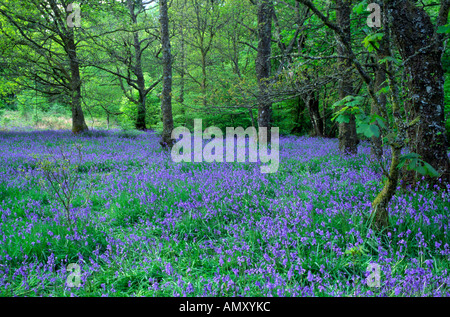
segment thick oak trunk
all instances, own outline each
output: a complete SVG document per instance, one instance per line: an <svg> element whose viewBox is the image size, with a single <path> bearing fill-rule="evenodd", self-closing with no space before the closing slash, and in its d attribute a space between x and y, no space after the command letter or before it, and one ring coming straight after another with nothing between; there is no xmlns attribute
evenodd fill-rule
<svg viewBox="0 0 450 317"><path fill-rule="evenodd" d="M73 30L71 30L67 45L69 61L70 61L71 78L70 79L72 120L72 133L78 133L89 130L85 120L84 115L81 104L81 79L79 66L79 62L77 56L76 47L73 35Z"/></svg>
<svg viewBox="0 0 450 317"><path fill-rule="evenodd" d="M444 73L442 62L443 43L434 32L435 28L426 12L422 9L417 7L409 0L387 1L388 10L392 20L392 31L405 66L405 71L407 76L410 100L406 104L409 115L408 120L412 121L419 116L420 122L409 130L410 150L421 155L422 159L434 167L442 176L443 180L450 181L450 163L447 153L448 145L446 135L444 109ZM406 182L416 181L415 175L410 174Z"/></svg>

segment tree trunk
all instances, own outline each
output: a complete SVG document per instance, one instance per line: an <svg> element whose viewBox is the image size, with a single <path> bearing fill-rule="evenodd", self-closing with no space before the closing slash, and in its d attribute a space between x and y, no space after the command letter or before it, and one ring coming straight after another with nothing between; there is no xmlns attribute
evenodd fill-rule
<svg viewBox="0 0 450 317"><path fill-rule="evenodd" d="M184 105L185 83L185 61L186 57L185 48L185 38L184 30L186 1L184 1L184 5L182 9L182 17L180 25L180 47L181 45L180 52L180 90L179 101L181 105L181 114L183 118L186 118L186 113ZM186 124L186 120L184 123Z"/></svg>
<svg viewBox="0 0 450 317"><path fill-rule="evenodd" d="M318 92L314 92L314 93L308 95L307 98L306 102L310 115L313 128L313 135L316 136L323 137L323 122L320 114L319 105L319 100L318 96L319 96Z"/></svg>
<svg viewBox="0 0 450 317"><path fill-rule="evenodd" d="M81 105L81 79L79 67L79 62L77 56L76 47L74 37L73 29L71 29L69 34L67 47L70 64L71 76L71 80L70 85L71 91L72 125L72 132L76 134L88 130L88 127L85 121L84 114Z"/></svg>
<svg viewBox="0 0 450 317"><path fill-rule="evenodd" d="M380 45L377 51L377 55L376 59L377 63L377 68L375 72L375 91L379 92L379 91L387 86L386 83L387 76L386 75L386 63L379 64L379 61L385 58L389 55L389 47L390 43L389 36L389 31L387 27L387 20L384 14L383 24L385 25L384 32L384 36L379 43ZM386 112L387 98L386 93L379 93L378 98L378 106L375 102L371 101L371 113L382 117L385 117L381 114ZM376 157L381 160L383 153L381 134L379 137L372 136L371 140L372 142L371 155ZM382 8L382 12L385 12L382 1L378 0L377 2Z"/></svg>
<svg viewBox="0 0 450 317"><path fill-rule="evenodd" d="M161 40L163 55L163 85L161 105L163 128L162 139L160 143L164 147L172 148L174 140L171 137L173 126L172 107L171 103L172 97L172 60L171 47L169 35L169 25L167 0L160 0L159 2L160 14Z"/></svg>
<svg viewBox="0 0 450 317"><path fill-rule="evenodd" d="M408 82L408 86L411 99L405 104L409 113L408 122L420 117L420 122L409 130L410 150L422 156L422 159L431 165L441 174L444 181L450 181L450 163L447 153L448 145L446 135L444 109L444 72L442 63L443 43L442 38L434 32L435 28L426 12L422 9L417 7L408 0L387 1L388 12L392 18L392 31L404 63ZM446 1L447 9L440 18L447 20L448 16L448 1ZM411 181L411 175L406 181ZM416 181L414 174L412 182Z"/></svg>
<svg viewBox="0 0 450 317"><path fill-rule="evenodd" d="M146 123L146 98L143 91L139 89L139 93L137 117L135 127L136 125L136 129L144 131L147 130Z"/></svg>
<svg viewBox="0 0 450 317"><path fill-rule="evenodd" d="M250 107L248 110L251 123L252 127L256 127L255 124L254 120L253 111Z"/></svg>
<svg viewBox="0 0 450 317"><path fill-rule="evenodd" d="M146 94L145 81L143 72L142 67L142 52L139 40L139 36L136 32L134 35L135 60L136 61L135 74L137 78L137 83L139 96L138 101L138 107L136 123L136 129L141 130L147 130L146 123Z"/></svg>
<svg viewBox="0 0 450 317"><path fill-rule="evenodd" d="M375 199L372 204L372 211L371 215L372 221L372 227L377 230L381 230L389 226L388 204L394 195L398 184L399 176L399 169L397 168L401 152L401 148L391 147L392 153L392 157L389 176L388 180L386 181L382 190Z"/></svg>
<svg viewBox="0 0 450 317"><path fill-rule="evenodd" d="M260 142L270 142L271 131L270 133L272 114L272 105L268 93L268 82L270 75L271 65L270 61L271 53L272 23L272 15L273 5L271 0L260 0L258 3L258 49L256 63L256 72L260 90L259 95L258 120L258 128L265 127L267 128L267 140L260 140Z"/></svg>
<svg viewBox="0 0 450 317"><path fill-rule="evenodd" d="M207 106L207 91L206 93L207 85L207 78L206 61L206 57L207 53L206 52L202 50L201 52L201 56L202 76L201 84L202 96L202 100L203 106L206 110Z"/></svg>
<svg viewBox="0 0 450 317"><path fill-rule="evenodd" d="M339 148L342 153L347 154L356 154L357 152L358 138L357 138L355 117L351 115L349 123L339 123ZM351 12L350 3L348 0L336 0L337 10L336 8L337 23L345 34L347 43L351 43L350 12ZM341 100L348 96L353 95L353 87L350 74L347 72L352 66L352 61L349 59L341 58L339 61L339 69L342 74L342 78L339 84L339 96ZM348 55L347 49L346 49L344 44L339 41L337 47L338 55L344 56Z"/></svg>
<svg viewBox="0 0 450 317"><path fill-rule="evenodd" d="M133 33L133 45L135 53L135 66L133 72L136 76L136 82L138 89L138 94L139 94L137 106L137 116L135 125L137 130L146 130L146 96L145 81L143 72L142 67L142 52L141 45L138 32L137 31ZM132 0L127 0L127 4L131 20L133 25L137 25L137 16L135 10L136 3ZM142 3L138 3L138 5L142 5Z"/></svg>
<svg viewBox="0 0 450 317"><path fill-rule="evenodd" d="M399 91L396 79L392 68L392 61L388 61L386 66L389 83L392 94L392 110L394 122L394 128L398 131L394 142L391 142L391 163L389 173L383 170L383 174L388 178L384 185L384 187L374 200L372 204L372 211L371 215L372 221L372 227L377 230L381 230L389 226L389 222L388 205L395 193L400 176L400 171L398 167L400 160L401 151L405 146L407 138L407 124L401 114ZM388 46L385 52L387 56L392 56L390 47Z"/></svg>

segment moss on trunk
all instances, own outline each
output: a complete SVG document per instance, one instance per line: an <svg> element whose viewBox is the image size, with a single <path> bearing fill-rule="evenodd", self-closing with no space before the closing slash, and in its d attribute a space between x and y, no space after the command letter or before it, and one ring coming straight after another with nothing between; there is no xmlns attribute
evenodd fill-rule
<svg viewBox="0 0 450 317"><path fill-rule="evenodd" d="M399 171L398 167L400 156L401 148L391 146L392 152L392 159L388 179L385 184L383 189L377 196L372 203L372 211L371 215L372 223L372 227L376 230L381 230L389 226L389 222L388 205L395 193L398 184L399 176Z"/></svg>

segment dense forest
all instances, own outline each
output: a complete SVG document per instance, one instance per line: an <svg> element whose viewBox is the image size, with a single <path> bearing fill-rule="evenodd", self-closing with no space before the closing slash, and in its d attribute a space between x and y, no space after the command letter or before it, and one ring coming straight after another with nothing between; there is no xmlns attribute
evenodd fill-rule
<svg viewBox="0 0 450 317"><path fill-rule="evenodd" d="M290 180L301 188L299 177L306 171L312 183L314 173L332 173L336 184L342 181L353 164L372 167L375 187L360 189L371 194L358 202L366 201L367 207L358 206L360 212L341 233L349 231L353 222L361 221L370 234L397 236L394 219L401 195L408 197L425 183L430 197L441 196L442 204L433 209L440 221L448 218L450 170L450 49L448 45L450 0L284 0L80 0L75 3L65 0L0 0L0 131L4 148L0 200L4 198L2 210L11 204L12 188L24 188L16 184L16 169L33 170L57 197L52 203L61 208L61 219L68 218L68 233L74 223L83 219L70 215L100 203L101 194L73 208L77 187L81 196L87 195L78 184L92 173L103 173L99 182L106 186L108 175L135 160L149 159L155 167L133 166L166 178L156 167L188 174L188 169L203 179L209 167L172 166L160 157L174 146L173 130L180 126L193 131L195 119L202 119L203 127L214 126L225 131L226 127L267 128L269 144L272 128L278 128L282 139L279 177L278 181L263 179L266 187L256 202L251 193L242 196L250 213L264 198L277 199L292 189L279 192L281 184ZM120 135L131 142L145 139L156 159L132 142L128 148L119 140L113 154L102 162L92 158L91 145L109 153L100 140L88 145L88 149L73 148L71 154L58 153L62 163L26 158L8 160L8 154L13 150L12 139L24 146L32 142L30 157L38 152L35 144L72 144L72 139L113 138ZM448 242L447 222L426 236L440 245ZM137 207L116 218L148 225ZM176 184L170 191L180 198L185 187L201 195L201 189L193 183ZM327 157L339 167L335 173L325 160L313 158L303 167L301 152L310 157ZM391 285L382 294L413 295L414 291L401 291ZM293 287L286 295L309 295L326 291L301 291ZM161 192L156 190L139 205L152 203ZM231 293L218 291L207 293L224 296L242 294L234 287ZM357 238L350 248L352 256L361 254ZM216 232L238 230L227 223L218 226ZM194 286L188 282L175 293L184 294ZM319 209L317 202L304 205L306 212ZM294 274L284 263L286 270L277 265L278 274ZM50 124L51 118L58 120L67 119L61 127ZM264 239L253 227L251 241ZM349 292L338 288L327 294L342 295ZM267 286L250 293L266 295ZM231 205L241 195L232 190ZM72 166L80 174L63 174ZM69 134L58 134L57 128L71 130ZM357 193L345 192L344 196L356 199ZM57 185L73 187L60 193ZM34 133L22 135L25 125ZM260 189L260 185L246 183L248 187ZM40 126L57 134L39 131ZM191 225L182 224L188 235ZM318 189L306 199L322 192ZM350 165L341 166L338 158ZM222 210L213 203L212 210ZM306 281L310 282L311 266Z"/></svg>

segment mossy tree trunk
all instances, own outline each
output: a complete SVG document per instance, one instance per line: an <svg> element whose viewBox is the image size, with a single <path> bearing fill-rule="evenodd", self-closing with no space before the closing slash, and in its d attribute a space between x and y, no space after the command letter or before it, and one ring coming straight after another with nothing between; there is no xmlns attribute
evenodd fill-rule
<svg viewBox="0 0 450 317"><path fill-rule="evenodd" d="M398 167L401 149L401 147L397 147L391 146L392 155L392 159L388 178L381 192L377 196L374 200L372 204L372 214L371 212L372 226L373 228L378 231L388 227L389 226L389 222L388 205L394 195L395 194L399 179L399 171Z"/></svg>

